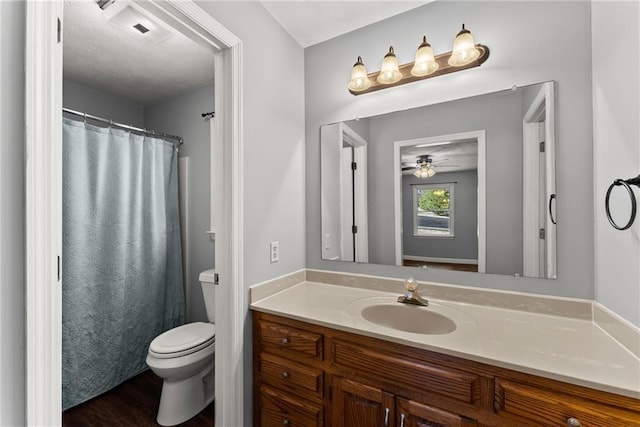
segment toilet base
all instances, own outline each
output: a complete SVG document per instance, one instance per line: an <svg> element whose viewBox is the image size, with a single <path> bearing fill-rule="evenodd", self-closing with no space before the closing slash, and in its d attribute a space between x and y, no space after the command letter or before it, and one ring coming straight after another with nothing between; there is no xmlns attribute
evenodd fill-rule
<svg viewBox="0 0 640 427"><path fill-rule="evenodd" d="M213 366L208 370L197 374L189 378L178 381L174 381L164 380L157 418L158 425L166 426L173 426L184 422L195 416L210 404L214 399L214 371Z"/></svg>

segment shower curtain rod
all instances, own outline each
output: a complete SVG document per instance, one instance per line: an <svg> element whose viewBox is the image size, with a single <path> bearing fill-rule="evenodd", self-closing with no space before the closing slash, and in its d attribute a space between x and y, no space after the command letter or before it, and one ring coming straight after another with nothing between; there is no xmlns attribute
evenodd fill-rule
<svg viewBox="0 0 640 427"><path fill-rule="evenodd" d="M111 120L85 113L73 110L66 108L62 108L63 112L79 116L84 117L84 119L89 119L94 120L127 130L131 130L144 133L148 135L174 139L178 141L178 145L182 145L184 142L182 137L177 136L154 131L136 127L129 125L118 123Z"/></svg>

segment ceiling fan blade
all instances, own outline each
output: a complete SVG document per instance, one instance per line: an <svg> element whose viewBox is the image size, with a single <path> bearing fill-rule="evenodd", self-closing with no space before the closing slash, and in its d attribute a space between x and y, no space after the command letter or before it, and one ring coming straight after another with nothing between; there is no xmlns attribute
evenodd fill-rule
<svg viewBox="0 0 640 427"><path fill-rule="evenodd" d="M433 161L430 163L434 165L448 160L450 159L439 159L441 160Z"/></svg>

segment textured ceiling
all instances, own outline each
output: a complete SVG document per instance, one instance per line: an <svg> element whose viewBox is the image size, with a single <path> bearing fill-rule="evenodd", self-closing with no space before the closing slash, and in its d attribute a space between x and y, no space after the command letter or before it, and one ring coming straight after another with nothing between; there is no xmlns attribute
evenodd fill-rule
<svg viewBox="0 0 640 427"><path fill-rule="evenodd" d="M214 71L213 53L178 32L174 32L170 37L153 46L148 46L137 38L108 22L95 1L64 1L63 65L64 78L144 105L149 105L173 95L178 94L213 81Z"/></svg>
<svg viewBox="0 0 640 427"><path fill-rule="evenodd" d="M95 0L64 0L64 57L63 66L65 79L145 105L154 104L166 98L213 81L213 53L178 32L154 46L148 46L137 38L108 22L103 11L98 6ZM355 0L350 1L294 0L290 1L261 1L263 5L296 41L303 47L309 46L425 4L432 0L397 1L393 0L379 1ZM116 0L117 5L127 0Z"/></svg>

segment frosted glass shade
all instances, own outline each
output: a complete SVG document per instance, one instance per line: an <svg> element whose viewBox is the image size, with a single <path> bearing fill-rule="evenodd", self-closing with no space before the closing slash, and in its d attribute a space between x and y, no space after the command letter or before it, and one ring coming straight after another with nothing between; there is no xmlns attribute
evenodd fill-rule
<svg viewBox="0 0 640 427"><path fill-rule="evenodd" d="M372 85L371 81L368 77L368 74L366 68L363 63L361 57L358 57L356 62L353 67L351 75L351 79L348 85L349 90L356 92L363 91L367 89Z"/></svg>
<svg viewBox="0 0 640 427"><path fill-rule="evenodd" d="M454 66L461 66L466 65L476 60L480 55L480 51L475 46L473 37L470 31L465 28L463 23L462 30L457 34L451 55L448 61L449 65Z"/></svg>
<svg viewBox="0 0 640 427"><path fill-rule="evenodd" d="M390 47L389 51L384 57L380 72L377 78L377 81L382 84L390 84L398 82L403 77L399 70L398 62L393 50L393 47Z"/></svg>
<svg viewBox="0 0 640 427"><path fill-rule="evenodd" d="M431 45L426 40L426 36L423 36L423 41L416 52L414 64L411 70L411 74L418 77L430 75L437 70L439 66L435 60Z"/></svg>
<svg viewBox="0 0 640 427"><path fill-rule="evenodd" d="M419 168L414 172L414 176L418 177L419 178L429 178L435 175L436 171L428 165L425 163L423 163L420 168Z"/></svg>

